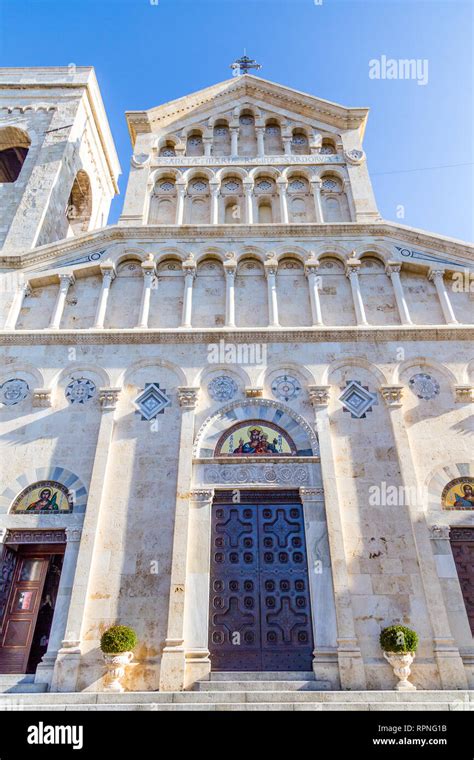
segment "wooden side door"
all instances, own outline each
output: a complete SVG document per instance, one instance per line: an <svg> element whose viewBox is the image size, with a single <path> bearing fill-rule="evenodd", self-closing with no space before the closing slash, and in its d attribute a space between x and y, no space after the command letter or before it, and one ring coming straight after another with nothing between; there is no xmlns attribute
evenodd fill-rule
<svg viewBox="0 0 474 760"><path fill-rule="evenodd" d="M19 553L9 598L0 641L0 673L25 673L37 618L44 584L49 564L49 556L38 552Z"/></svg>

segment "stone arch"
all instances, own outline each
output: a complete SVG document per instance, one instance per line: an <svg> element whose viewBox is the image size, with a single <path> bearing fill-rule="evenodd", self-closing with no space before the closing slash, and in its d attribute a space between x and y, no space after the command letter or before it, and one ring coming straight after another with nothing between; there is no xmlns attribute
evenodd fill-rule
<svg viewBox="0 0 474 760"><path fill-rule="evenodd" d="M33 378L36 388L44 388L44 382L43 375L39 369L28 363L17 362L4 368L0 376L0 385L15 376L20 376L23 374L28 375Z"/></svg>
<svg viewBox="0 0 474 760"><path fill-rule="evenodd" d="M347 358L337 360L328 365L323 374L322 383L326 385L331 384L330 381L331 375L336 371L345 367L359 367L372 374L377 383L377 388L388 383L385 373L377 366L362 357L345 357Z"/></svg>
<svg viewBox="0 0 474 760"><path fill-rule="evenodd" d="M261 258L253 254L245 254L238 259L235 280L235 303L236 325L240 327L265 327L268 323L268 309L264 266Z"/></svg>
<svg viewBox="0 0 474 760"><path fill-rule="evenodd" d="M31 468L26 471L17 477L10 485L6 487L0 495L0 511L7 512L15 500L25 488L39 481L45 481L49 480L58 482L65 486L73 495L73 511L77 513L82 513L86 511L87 497L87 490L81 478L69 470L59 465L45 467Z"/></svg>
<svg viewBox="0 0 474 760"><path fill-rule="evenodd" d="M258 419L269 422L276 422L283 430L287 431L295 444L298 456L319 456L319 449L317 435L305 419L282 403L267 399L258 398L235 401L228 404L206 419L196 435L193 450L193 456L197 458L213 458L216 445L226 426L230 428L233 424Z"/></svg>
<svg viewBox="0 0 474 760"><path fill-rule="evenodd" d="M460 381L458 380L452 371L444 365L431 358L422 356L419 356L410 358L398 364L394 370L392 383L397 384L401 382L400 379L403 374L412 367L419 366L426 367L438 372L453 386Z"/></svg>
<svg viewBox="0 0 474 760"><path fill-rule="evenodd" d="M271 375L277 371L283 372L287 370L294 372L300 375L307 385L311 385L316 383L315 377L309 368L305 365L290 361L282 361L280 360L269 363L261 372L256 383L258 387L263 387L266 381Z"/></svg>
<svg viewBox="0 0 474 760"><path fill-rule="evenodd" d="M156 258L156 262L157 266L167 259L175 259L181 262L187 258L189 251L180 246L170 246L160 250L160 251Z"/></svg>
<svg viewBox="0 0 474 760"><path fill-rule="evenodd" d="M185 386L189 385L186 375L183 369L177 365L164 359L157 357L151 357L134 362L120 374L117 380L117 387L124 387L129 381L132 374L137 371L155 366L162 367L167 369L176 375L177 382L177 386Z"/></svg>
<svg viewBox="0 0 474 760"><path fill-rule="evenodd" d="M345 246L337 243L331 243L329 248L327 243L322 243L315 246L311 252L318 260L326 256L331 256L339 259L345 265L346 260L351 257L351 250L349 246Z"/></svg>
<svg viewBox="0 0 474 760"><path fill-rule="evenodd" d="M223 375L234 375L240 382L242 390L252 385L251 380L248 374L242 366L237 364L228 365L226 364L208 364L199 370L193 382L194 386L204 387L209 376L215 373L219 373Z"/></svg>
<svg viewBox="0 0 474 760"><path fill-rule="evenodd" d="M384 265L393 258L388 247L378 244L372 244L369 246L366 244L356 245L351 253L351 257L360 260L364 257L372 255L375 259L376 256Z"/></svg>
<svg viewBox="0 0 474 760"><path fill-rule="evenodd" d="M100 378L101 387L111 387L111 382L109 374L105 369L97 365L90 363L77 361L71 363L54 375L49 385L52 391L58 388L62 381L73 374L92 372Z"/></svg>
<svg viewBox="0 0 474 760"><path fill-rule="evenodd" d="M222 260L216 256L209 254L200 258L197 264L193 288L193 298L191 322L194 327L222 327L225 323L225 310L226 306L225 299L226 288L225 283L225 274Z"/></svg>
<svg viewBox="0 0 474 760"><path fill-rule="evenodd" d="M5 126L0 129L0 183L14 183L18 178L31 146L31 139L26 131L18 127L10 126Z"/></svg>
<svg viewBox="0 0 474 760"><path fill-rule="evenodd" d="M92 213L92 191L90 179L87 173L81 168L76 175L72 185L67 205L66 214L70 228L75 236L88 230Z"/></svg>

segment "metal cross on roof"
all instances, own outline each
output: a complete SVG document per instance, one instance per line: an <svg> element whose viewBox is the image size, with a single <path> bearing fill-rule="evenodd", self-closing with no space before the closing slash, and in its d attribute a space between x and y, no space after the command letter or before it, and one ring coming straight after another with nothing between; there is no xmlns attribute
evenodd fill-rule
<svg viewBox="0 0 474 760"><path fill-rule="evenodd" d="M230 66L234 73L234 76L239 76L246 73L251 69L255 69L258 70L262 68L261 64L258 64L254 59L250 59L245 53L242 57L233 62Z"/></svg>

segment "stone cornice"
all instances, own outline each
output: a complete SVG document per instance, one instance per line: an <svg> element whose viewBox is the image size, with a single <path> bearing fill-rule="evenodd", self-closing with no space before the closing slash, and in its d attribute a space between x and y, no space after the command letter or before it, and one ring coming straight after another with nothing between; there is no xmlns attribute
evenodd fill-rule
<svg viewBox="0 0 474 760"><path fill-rule="evenodd" d="M171 240L195 244L221 238L224 245L229 245L230 241L249 240L256 241L269 239L273 242L277 239L283 241L288 238L307 239L312 243L328 242L328 252L332 242L340 242L342 237L356 238L359 236L379 238L389 238L389 242L428 247L431 252L463 256L474 261L474 245L458 240L408 227L404 227L381 219L380 222L324 224L222 225L123 226L115 225L104 229L67 239L20 254L4 252L0 252L0 266L15 269L31 267L49 262L55 263L69 254L80 252L84 254L95 252L98 247L135 241L144 244L160 243L161 241L169 247Z"/></svg>
<svg viewBox="0 0 474 760"><path fill-rule="evenodd" d="M368 109L363 107L348 108L252 75L234 77L177 99L147 110L126 112L126 118L133 145L139 132L152 132L211 104L217 106L220 102L233 104L236 97L251 97L264 100L267 106L274 105L342 129L355 129L360 128L362 137L368 114Z"/></svg>
<svg viewBox="0 0 474 760"><path fill-rule="evenodd" d="M240 329L220 328L214 330L190 329L151 329L61 330L11 331L0 331L0 345L6 346L43 345L162 344L206 344L218 342L221 338L237 342L284 343L300 342L305 343L351 342L358 343L362 341L373 343L395 341L450 341L474 339L474 325L419 326L407 326L329 327L295 328Z"/></svg>

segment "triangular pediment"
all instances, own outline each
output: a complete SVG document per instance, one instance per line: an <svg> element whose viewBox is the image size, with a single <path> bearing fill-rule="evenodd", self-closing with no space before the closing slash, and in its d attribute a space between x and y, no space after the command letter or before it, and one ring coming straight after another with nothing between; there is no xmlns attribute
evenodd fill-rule
<svg viewBox="0 0 474 760"><path fill-rule="evenodd" d="M250 105L291 116L307 119L341 130L358 129L362 137L368 114L368 108L349 108L249 74L232 78L156 107L141 111L128 111L126 115L133 144L139 132L157 132L175 127L177 122L191 118L202 119L209 113L224 112L232 108L237 100L244 101Z"/></svg>

